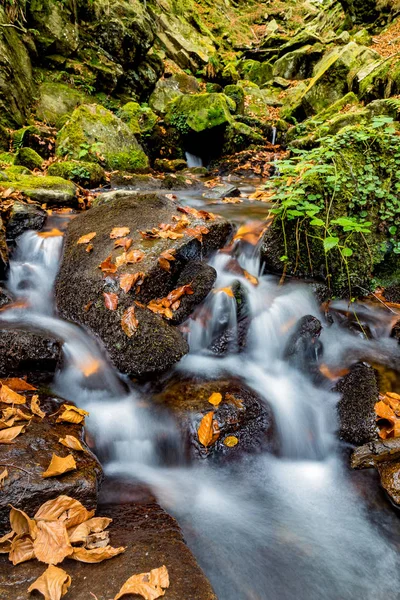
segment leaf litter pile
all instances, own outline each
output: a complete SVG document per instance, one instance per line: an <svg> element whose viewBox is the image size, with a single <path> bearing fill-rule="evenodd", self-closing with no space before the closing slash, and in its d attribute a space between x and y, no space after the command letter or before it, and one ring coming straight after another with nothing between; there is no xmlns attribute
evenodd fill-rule
<svg viewBox="0 0 400 600"><path fill-rule="evenodd" d="M210 447L220 438L220 428L218 422L215 418L215 413L223 401L224 400L234 405L240 409L244 408L242 402L229 393L225 393L225 397L223 398L221 393L217 392L213 392L208 399L208 402L215 407L215 410L208 412L202 418L198 427L197 431L199 442L205 447ZM223 440L223 444L227 447L231 448L236 446L239 442L239 440L236 436L230 435Z"/></svg>
<svg viewBox="0 0 400 600"><path fill-rule="evenodd" d="M374 408L376 415L377 424L379 431L379 435L381 439L395 438L400 437L400 395L393 392L387 392L384 394L379 394L379 401L375 404Z"/></svg>

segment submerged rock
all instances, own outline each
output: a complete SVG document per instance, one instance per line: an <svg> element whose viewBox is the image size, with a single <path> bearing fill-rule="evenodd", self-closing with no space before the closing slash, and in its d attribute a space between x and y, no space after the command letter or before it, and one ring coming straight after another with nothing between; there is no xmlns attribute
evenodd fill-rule
<svg viewBox="0 0 400 600"><path fill-rule="evenodd" d="M379 398L379 394L375 372L373 368L365 364L355 364L350 371L336 386L336 391L342 395L337 407L339 420L339 435L341 439L351 444L361 445L378 439L376 425L376 416L374 410L374 406Z"/></svg>
<svg viewBox="0 0 400 600"><path fill-rule="evenodd" d="M317 318L310 315L306 315L300 319L296 325L295 330L288 341L284 353L284 358L294 366L304 372L308 371L311 372L317 368L317 363L322 352L322 344L319 339L322 329L321 323Z"/></svg>
<svg viewBox="0 0 400 600"><path fill-rule="evenodd" d="M64 253L56 287L57 305L62 316L84 325L101 338L117 368L132 375L146 376L166 370L181 358L188 350L187 344L180 332L160 316L148 310L144 305L153 299L164 298L171 291L182 285L186 265L191 261L204 258L210 252L223 246L232 229L231 225L219 216L212 220L189 216L191 222L186 233L179 239L143 239L139 232L159 227L163 223L173 225L183 217L174 202L161 195L149 194L131 194L116 192L116 198L76 217L68 226ZM121 266L115 274L105 278L98 266L110 256L113 263L123 252L122 248L114 249L114 240L110 238L111 229L123 226L130 228L128 236L133 240L131 249L139 250L144 254L138 263ZM208 269L204 269L194 288L198 303L211 290L215 276L210 277ZM131 338L125 334L121 326L122 315L130 306L134 306L138 325ZM138 289L135 284L127 294L119 287L119 276L124 273L131 274L144 273L143 282ZM161 253L171 249L175 251L175 260L170 262L169 271L163 269L158 261ZM118 294L118 309L109 311L104 304L103 292ZM91 253L86 252L85 245L76 244L80 237L91 232L96 232ZM205 227L210 231L204 234L201 242L193 228L198 226ZM196 276L188 274L187 283ZM181 303L184 309L186 301Z"/></svg>
<svg viewBox="0 0 400 600"><path fill-rule="evenodd" d="M221 199L227 197L235 197L240 196L240 190L235 185L225 184L217 184L204 193L202 197L209 199Z"/></svg>
<svg viewBox="0 0 400 600"><path fill-rule="evenodd" d="M16 238L25 231L29 230L33 230L37 231L41 229L46 221L47 215L46 211L34 204L29 204L18 201L14 201L7 223L6 230L7 242L15 242Z"/></svg>
<svg viewBox="0 0 400 600"><path fill-rule="evenodd" d="M3 483L0 499L0 535L9 531L9 517L10 505L23 510L32 516L41 505L48 500L62 494L68 495L82 502L87 509L96 508L99 485L102 479L102 468L83 440L83 426L69 423L56 423L56 413L64 401L40 393L40 406L47 416L42 419L34 415L24 432L19 435L13 444L0 444L0 464L2 469L7 468L9 474ZM42 475L50 463L53 453L59 456L67 456L70 452L76 461L77 469L57 477L43 478ZM74 451L61 445L58 440L69 434L81 440L84 451ZM31 396L36 392L24 392L29 407ZM24 405L20 405L23 412L29 412ZM10 405L4 404L0 407L5 408Z"/></svg>
<svg viewBox="0 0 400 600"><path fill-rule="evenodd" d="M60 357L61 351L59 342L53 339L47 339L31 332L15 330L3 330L0 330L0 377L5 377L17 375L20 376L27 372L54 373Z"/></svg>

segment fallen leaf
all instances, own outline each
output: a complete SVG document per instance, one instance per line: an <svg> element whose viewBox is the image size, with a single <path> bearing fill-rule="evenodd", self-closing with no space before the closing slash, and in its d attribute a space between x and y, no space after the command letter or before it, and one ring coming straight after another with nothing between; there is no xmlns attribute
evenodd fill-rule
<svg viewBox="0 0 400 600"><path fill-rule="evenodd" d="M385 403L382 400L378 402L374 405L375 412L378 418L384 419L394 423L396 416L392 408Z"/></svg>
<svg viewBox="0 0 400 600"><path fill-rule="evenodd" d="M121 247L126 251L130 248L133 242L133 241L131 238L125 237L123 238L122 238L115 240L114 244L114 248Z"/></svg>
<svg viewBox="0 0 400 600"><path fill-rule="evenodd" d="M208 400L209 403L215 406L217 406L221 403L222 399L222 394L217 392L213 392L215 393L212 393Z"/></svg>
<svg viewBox="0 0 400 600"><path fill-rule="evenodd" d="M35 556L33 546L33 542L30 536L26 534L22 534L16 536L12 541L9 556L9 560L12 562L14 566L32 559L36 557Z"/></svg>
<svg viewBox="0 0 400 600"><path fill-rule="evenodd" d="M110 292L110 293L103 292L104 302L105 306L108 310L115 311L118 305L118 295L114 293Z"/></svg>
<svg viewBox="0 0 400 600"><path fill-rule="evenodd" d="M96 232L92 232L82 236L78 239L77 244L87 244L96 236Z"/></svg>
<svg viewBox="0 0 400 600"><path fill-rule="evenodd" d="M31 399L30 409L32 413L41 418L45 418L46 414L43 410L40 409L39 395L33 395Z"/></svg>
<svg viewBox="0 0 400 600"><path fill-rule="evenodd" d="M112 519L105 517L94 517L68 530L69 539L71 544L85 542L90 534L95 533L100 533L104 531L112 521Z"/></svg>
<svg viewBox="0 0 400 600"><path fill-rule="evenodd" d="M67 592L71 584L71 578L63 569L50 565L42 575L32 583L28 590L30 592L37 590L43 595L45 600L60 600Z"/></svg>
<svg viewBox="0 0 400 600"><path fill-rule="evenodd" d="M193 228L187 228L185 231L186 235L191 236L197 239L201 242L202 242L203 236L209 233L209 231L207 227L199 225Z"/></svg>
<svg viewBox="0 0 400 600"><path fill-rule="evenodd" d="M8 378L1 380L2 384L7 386L13 390L14 391L34 391L38 388L36 388L30 384L25 380L20 378Z"/></svg>
<svg viewBox="0 0 400 600"><path fill-rule="evenodd" d="M0 538L0 554L8 554L11 550L11 541L15 534L13 531L11 531Z"/></svg>
<svg viewBox="0 0 400 600"><path fill-rule="evenodd" d="M41 562L54 565L62 562L68 556L72 555L73 549L69 541L68 535L65 523L60 520L54 521L47 521L41 520L37 522L37 533L36 538L33 543L33 548L36 558Z"/></svg>
<svg viewBox="0 0 400 600"><path fill-rule="evenodd" d="M173 290L167 295L167 299L170 303L174 303L175 302L183 296L186 295L190 295L194 294L194 291L191 284L187 284Z"/></svg>
<svg viewBox="0 0 400 600"><path fill-rule="evenodd" d="M24 413L20 408L12 406L14 407L8 407L2 411L2 417L5 422L11 421L10 422L12 425L14 421L29 421L33 418L31 414Z"/></svg>
<svg viewBox="0 0 400 600"><path fill-rule="evenodd" d="M84 312L88 312L89 310L93 305L93 301L89 301L83 308Z"/></svg>
<svg viewBox="0 0 400 600"><path fill-rule="evenodd" d="M198 429L198 437L200 442L203 446L207 447L211 445L218 439L219 435L219 428L218 424L214 419L214 412L212 411L203 416Z"/></svg>
<svg viewBox="0 0 400 600"><path fill-rule="evenodd" d="M84 377L88 377L92 375L98 371L101 365L100 361L94 358L95 357L90 357L92 358L87 359L82 362L81 361L80 368L81 372L86 376Z"/></svg>
<svg viewBox="0 0 400 600"><path fill-rule="evenodd" d="M128 293L132 287L132 286L137 284L140 285L142 284L145 276L145 272L138 272L134 274L122 274L120 277L120 286L122 290L126 293Z"/></svg>
<svg viewBox="0 0 400 600"><path fill-rule="evenodd" d="M89 243L86 247L85 251L88 253L91 253L93 251L94 247L92 243Z"/></svg>
<svg viewBox="0 0 400 600"><path fill-rule="evenodd" d="M114 227L111 232L110 234L110 238L113 239L126 237L130 233L130 229L127 227Z"/></svg>
<svg viewBox="0 0 400 600"><path fill-rule="evenodd" d="M88 536L85 542L84 547L88 550L92 550L100 548L105 548L109 546L110 539L110 535L108 531L104 531L97 533L93 533Z"/></svg>
<svg viewBox="0 0 400 600"><path fill-rule="evenodd" d="M5 480L9 475L7 468L5 468L0 474L0 488L2 487ZM0 541L1 543L1 539Z"/></svg>
<svg viewBox="0 0 400 600"><path fill-rule="evenodd" d="M232 404L238 408L241 409L245 408L244 407L244 405L242 401L231 394L230 393L226 393L225 396L225 401L226 401Z"/></svg>
<svg viewBox="0 0 400 600"><path fill-rule="evenodd" d="M126 264L131 264L129 263L135 264L142 261L146 254L142 251L137 249L134 249L129 251L126 255Z"/></svg>
<svg viewBox="0 0 400 600"><path fill-rule="evenodd" d="M258 221L254 221L241 226L238 230L233 239L236 240L243 240L252 245L256 245L265 229L264 223Z"/></svg>
<svg viewBox="0 0 400 600"><path fill-rule="evenodd" d="M214 290L214 293L223 293L232 298L234 298L235 297L233 292L231 288L229 287L223 287L225 288L221 288Z"/></svg>
<svg viewBox="0 0 400 600"><path fill-rule="evenodd" d="M0 444L6 444L13 443L13 441L23 430L25 426L26 425L21 425L23 426L16 426L5 429L0 430Z"/></svg>
<svg viewBox="0 0 400 600"><path fill-rule="evenodd" d="M24 511L11 507L10 515L9 516L11 529L18 535L28 534L33 540L36 536L37 532L37 528L35 520L30 518Z"/></svg>
<svg viewBox="0 0 400 600"><path fill-rule="evenodd" d="M35 520L55 521L60 519L66 526L68 528L74 527L92 518L95 511L89 511L77 500L65 495L61 495L56 498L45 502L38 510L34 516Z"/></svg>
<svg viewBox="0 0 400 600"><path fill-rule="evenodd" d="M243 269L243 273L245 277L252 285L257 286L259 285L259 281L255 276L251 275L248 271L244 270Z"/></svg>
<svg viewBox="0 0 400 600"><path fill-rule="evenodd" d="M84 422L84 418L90 414L86 411L76 407L72 405L63 404L62 408L64 409L62 414L58 416L56 422L69 422L75 424L80 424Z"/></svg>
<svg viewBox="0 0 400 600"><path fill-rule="evenodd" d="M4 384L2 384L0 390L0 402L11 404L26 404L26 398L11 389L11 388Z"/></svg>
<svg viewBox="0 0 400 600"><path fill-rule="evenodd" d="M135 315L135 307L131 305L124 313L121 320L121 325L122 329L127 336L130 337L135 333L138 327L139 323Z"/></svg>
<svg viewBox="0 0 400 600"><path fill-rule="evenodd" d="M110 254L99 266L99 267L105 275L112 274L116 272L117 270L117 265L112 262L112 257Z"/></svg>
<svg viewBox="0 0 400 600"><path fill-rule="evenodd" d="M74 458L71 453L65 457L60 457L53 453L51 461L45 472L41 473L43 478L58 476L70 471L77 469L76 463Z"/></svg>
<svg viewBox="0 0 400 600"><path fill-rule="evenodd" d="M140 595L147 600L156 600L160 597L165 595L165 589L170 586L168 571L164 565L161 567L153 570L147 573L143 573L130 577L124 584L117 595L115 596L114 600L118 600L123 596L127 594L136 594Z"/></svg>
<svg viewBox="0 0 400 600"><path fill-rule="evenodd" d="M59 443L60 443L66 447L78 451L84 451L84 449L80 441L75 437L71 435L66 435L65 438L59 438Z"/></svg>
<svg viewBox="0 0 400 600"><path fill-rule="evenodd" d="M231 447L235 447L239 442L238 438L235 436L227 436L224 440L223 442L225 446L231 448Z"/></svg>
<svg viewBox="0 0 400 600"><path fill-rule="evenodd" d="M70 558L81 562L88 563L99 563L105 560L110 559L126 551L124 547L114 548L110 546L107 546L103 548L96 548L89 550L85 548L73 548L73 553Z"/></svg>
<svg viewBox="0 0 400 600"><path fill-rule="evenodd" d="M188 206L184 207L178 206L177 209L179 211L190 215L196 218L200 218L206 220L215 220L216 216L212 213L210 213L204 210L199 211L193 208Z"/></svg>
<svg viewBox="0 0 400 600"><path fill-rule="evenodd" d="M58 229L54 228L49 231L44 231L40 232L37 234L39 237L46 238L55 237L59 237L64 235L63 232Z"/></svg>

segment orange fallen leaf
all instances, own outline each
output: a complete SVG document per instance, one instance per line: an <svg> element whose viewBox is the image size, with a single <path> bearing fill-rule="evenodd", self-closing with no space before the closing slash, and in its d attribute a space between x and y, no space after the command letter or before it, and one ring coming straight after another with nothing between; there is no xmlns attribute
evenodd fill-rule
<svg viewBox="0 0 400 600"><path fill-rule="evenodd" d="M11 507L10 514L9 516L11 529L18 535L28 534L33 540L36 536L37 532L37 526L35 520L30 518L24 511Z"/></svg>
<svg viewBox="0 0 400 600"><path fill-rule="evenodd" d="M139 323L135 315L135 307L131 305L124 313L121 320L121 325L122 329L127 336L130 337L135 333L138 327Z"/></svg>
<svg viewBox="0 0 400 600"><path fill-rule="evenodd" d="M124 584L117 595L115 596L114 600L118 600L125 595L130 594L130 595L134 594L141 595L146 600L156 600L160 597L165 595L165 590L170 586L169 576L167 568L163 565L162 567L155 569L147 573L143 573L130 577Z"/></svg>
<svg viewBox="0 0 400 600"><path fill-rule="evenodd" d="M70 471L76 470L77 466L74 458L71 453L65 457L60 457L53 453L50 463L45 472L42 473L42 477L46 478L58 476Z"/></svg>
<svg viewBox="0 0 400 600"><path fill-rule="evenodd" d="M15 534L13 531L11 531L0 538L0 554L9 554L11 550L11 541Z"/></svg>
<svg viewBox="0 0 400 600"><path fill-rule="evenodd" d="M235 436L227 436L224 440L223 442L225 446L231 448L231 447L235 447L239 442L238 438Z"/></svg>
<svg viewBox="0 0 400 600"><path fill-rule="evenodd" d="M145 276L145 272L138 272L134 274L122 274L120 277L120 286L122 290L126 293L128 293L132 287L132 286L137 284L140 285L142 284Z"/></svg>
<svg viewBox="0 0 400 600"><path fill-rule="evenodd" d="M54 565L62 562L68 556L72 555L73 549L69 541L68 535L65 523L60 520L54 521L47 521L41 520L37 522L37 534L33 544L33 548L36 558L41 562Z"/></svg>
<svg viewBox="0 0 400 600"><path fill-rule="evenodd" d="M99 563L105 560L110 559L124 552L126 548L124 547L113 548L113 547L108 545L108 546L102 548L98 548L88 549L80 547L73 549L73 553L70 557L71 559L86 563Z"/></svg>
<svg viewBox="0 0 400 600"><path fill-rule="evenodd" d="M211 445L218 439L219 435L219 428L218 424L214 419L214 412L212 411L203 416L198 429L198 437L200 442L203 446L207 447Z"/></svg>
<svg viewBox="0 0 400 600"><path fill-rule="evenodd" d="M105 306L108 310L115 311L118 305L118 295L114 293L110 292L111 293L103 292L104 302Z"/></svg>
<svg viewBox="0 0 400 600"><path fill-rule="evenodd" d="M138 249L134 249L129 251L126 255L126 263L129 264L131 263L134 264L142 261L145 256L144 252Z"/></svg>
<svg viewBox="0 0 400 600"><path fill-rule="evenodd" d="M63 569L50 565L42 575L32 583L27 592L38 591L44 596L44 600L59 600L67 593L71 583L71 578Z"/></svg>
<svg viewBox="0 0 400 600"><path fill-rule="evenodd" d="M0 489L3 485L6 478L7 479L9 475L8 470L6 467L0 474Z"/></svg>
<svg viewBox="0 0 400 600"><path fill-rule="evenodd" d="M96 232L92 232L82 236L78 239L77 244L87 244L97 235Z"/></svg>
<svg viewBox="0 0 400 600"><path fill-rule="evenodd" d="M381 400L374 405L374 409L376 414L378 418L384 419L394 423L396 417L394 412L393 409L384 402Z"/></svg>
<svg viewBox="0 0 400 600"><path fill-rule="evenodd" d="M4 384L2 384L0 390L0 402L11 404L26 404L26 398L18 393L13 391L11 388Z"/></svg>
<svg viewBox="0 0 400 600"><path fill-rule="evenodd" d="M117 270L117 265L112 262L112 258L110 254L99 266L99 267L105 275L115 273Z"/></svg>
<svg viewBox="0 0 400 600"><path fill-rule="evenodd" d="M221 288L214 290L214 293L224 293L228 296L232 298L234 298L235 297L233 292L231 288L229 287L223 287L225 288Z"/></svg>
<svg viewBox="0 0 400 600"><path fill-rule="evenodd" d="M21 425L23 426L16 426L5 429L0 430L0 444L8 444L13 443L13 441L24 429L25 425Z"/></svg>
<svg viewBox="0 0 400 600"><path fill-rule="evenodd" d="M89 243L86 247L86 249L85 249L87 253L89 253L93 251L94 247L92 243Z"/></svg>
<svg viewBox="0 0 400 600"><path fill-rule="evenodd" d="M243 269L243 273L245 277L252 285L257 286L259 285L259 280L254 276L247 271Z"/></svg>
<svg viewBox="0 0 400 600"><path fill-rule="evenodd" d="M30 409L32 413L41 418L45 418L46 414L43 410L40 409L39 395L33 395L31 399Z"/></svg>
<svg viewBox="0 0 400 600"><path fill-rule="evenodd" d="M133 242L133 241L131 238L125 237L124 238L116 239L114 243L114 248L121 247L126 251L130 248Z"/></svg>
<svg viewBox="0 0 400 600"><path fill-rule="evenodd" d="M57 422L69 422L75 424L79 424L84 422L84 418L90 414L86 411L78 408L72 405L68 405L64 404L62 408L64 409L62 414L57 417Z"/></svg>
<svg viewBox="0 0 400 600"><path fill-rule="evenodd" d="M111 232L110 234L110 238L113 239L126 237L130 233L130 229L127 227L114 227Z"/></svg>
<svg viewBox="0 0 400 600"><path fill-rule="evenodd" d="M55 237L59 237L64 235L63 232L58 229L54 228L49 231L44 231L40 232L37 234L39 237L46 238Z"/></svg>
<svg viewBox="0 0 400 600"><path fill-rule="evenodd" d="M10 388L14 391L35 391L37 388L28 383L25 379L17 378L7 378L0 381L0 382Z"/></svg>
<svg viewBox="0 0 400 600"><path fill-rule="evenodd" d="M59 520L63 522L68 529L75 527L93 517L95 510L89 511L77 500L65 495L60 495L58 497L48 501L43 504L34 515L34 518L37 522L41 520L48 521L55 521Z"/></svg>
<svg viewBox="0 0 400 600"><path fill-rule="evenodd" d="M222 399L222 394L217 392L215 392L211 394L208 400L209 403L215 406L217 406L221 403Z"/></svg>
<svg viewBox="0 0 400 600"><path fill-rule="evenodd" d="M239 399L238 399L233 395L229 393L226 393L225 396L225 401L226 401L232 404L238 408L243 410L244 406L243 402Z"/></svg>
<svg viewBox="0 0 400 600"><path fill-rule="evenodd" d="M98 371L101 365L100 361L92 357L80 363L80 368L81 372L86 376L84 377L89 377Z"/></svg>
<svg viewBox="0 0 400 600"><path fill-rule="evenodd" d="M59 438L59 443L60 443L66 447L78 451L84 451L84 449L80 441L74 436L70 435L66 435L65 438Z"/></svg>
<svg viewBox="0 0 400 600"><path fill-rule="evenodd" d="M112 521L112 518L102 517L95 517L83 522L73 528L68 529L69 540L71 544L78 543L86 542L89 535L93 533L99 533L104 531Z"/></svg>
<svg viewBox="0 0 400 600"><path fill-rule="evenodd" d="M36 557L35 556L33 546L33 542L30 536L26 534L22 534L16 536L12 541L9 556L9 560L12 562L14 566L32 559Z"/></svg>

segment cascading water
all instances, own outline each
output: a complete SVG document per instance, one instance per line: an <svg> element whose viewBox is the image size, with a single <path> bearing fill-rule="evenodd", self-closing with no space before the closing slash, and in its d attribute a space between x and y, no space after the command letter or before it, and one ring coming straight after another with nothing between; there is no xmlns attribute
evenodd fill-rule
<svg viewBox="0 0 400 600"><path fill-rule="evenodd" d="M185 152L185 156L187 164L189 168L196 167L201 167L203 166L203 162L201 158L201 157L195 155L189 152Z"/></svg>
<svg viewBox="0 0 400 600"><path fill-rule="evenodd" d="M1 327L28 328L56 336L63 344L63 367L56 379L55 388L65 398L73 400L91 412L88 425L105 460L106 473L133 478L150 486L162 504L177 517L188 542L215 588L219 600L346 600L396 600L400 586L398 550L370 518L363 498L357 487L358 475L350 475L342 465L334 436L336 395L329 380L317 381L294 360L288 360L285 350L297 320L306 315L324 318L308 286L293 285L279 287L273 277L263 274L258 250L240 242L235 244L230 253L218 252L211 262L218 272L216 287L188 325L191 351L175 369L186 374L205 375L209 378L233 375L241 378L272 408L280 443L280 458L265 454L245 457L236 464L179 464L179 436L172 420L163 412L156 412L144 390L123 381L110 365L101 347L86 331L55 316L52 300L52 288L61 248L61 238L42 238L29 231L20 238L10 267L9 288L21 303L0 313ZM325 328L321 337L324 364L345 366L370 353L384 360L397 355L394 340L388 340L391 316L373 310L369 318L374 339L366 341L334 325ZM249 325L245 350L240 343L236 303L229 290L241 289L245 314ZM214 341L228 331L229 342L223 355L217 357L212 350ZM399 533L397 521L390 512L380 510L377 517ZM157 442L161 439L175 449L166 460ZM312 360L319 366L322 358L317 349Z"/></svg>

